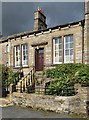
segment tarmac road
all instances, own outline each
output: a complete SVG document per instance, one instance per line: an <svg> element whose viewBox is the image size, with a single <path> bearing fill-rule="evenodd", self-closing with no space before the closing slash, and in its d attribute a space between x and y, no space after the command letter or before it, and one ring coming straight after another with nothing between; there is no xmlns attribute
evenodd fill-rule
<svg viewBox="0 0 89 120"><path fill-rule="evenodd" d="M84 119L80 118L76 117L76 118L69 116L65 114L65 115L54 113L56 112L47 112L39 110L35 110L28 108L23 108L15 106L10 106L8 107L3 107L2 110L2 118L60 118L60 120L64 119L62 118L67 118L64 120L68 120L66 119L71 120L82 120ZM83 120L87 120L88 119L86 119Z"/></svg>

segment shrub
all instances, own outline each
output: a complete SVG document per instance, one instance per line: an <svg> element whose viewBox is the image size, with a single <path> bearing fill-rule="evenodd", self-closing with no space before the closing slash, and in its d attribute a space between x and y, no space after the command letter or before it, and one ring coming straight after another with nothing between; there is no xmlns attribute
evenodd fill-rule
<svg viewBox="0 0 89 120"><path fill-rule="evenodd" d="M48 85L49 89L49 91L48 89L47 94L56 95L68 96L76 94L74 89L74 85L75 83L79 83L83 86L89 86L89 66L88 66L84 64L74 64L70 63L72 64L65 64L57 65L56 68L50 69L49 69L46 71L45 72L46 76L51 78L55 80L53 81L51 81L49 87Z"/></svg>
<svg viewBox="0 0 89 120"><path fill-rule="evenodd" d="M76 73L74 79L75 77L76 82L81 84L83 86L89 86L89 66L85 65L83 66L81 66Z"/></svg>
<svg viewBox="0 0 89 120"><path fill-rule="evenodd" d="M1 68L2 72L1 70L2 76L2 85L3 87L7 85L8 76L10 76L8 74L9 68L4 65L1 65Z"/></svg>
<svg viewBox="0 0 89 120"><path fill-rule="evenodd" d="M1 70L2 76L2 86L9 86L10 84L15 82L15 79L20 75L18 74L20 73L16 72L17 73L13 72L13 70L4 65L3 64L1 69L3 70Z"/></svg>
<svg viewBox="0 0 89 120"><path fill-rule="evenodd" d="M0 72L1 74L0 75L2 79L2 86L1 84L2 88L2 96L4 96L5 98L6 94L6 87L7 89L10 84L15 82L16 77L18 77L19 73L14 73L13 70L4 65L0 65Z"/></svg>

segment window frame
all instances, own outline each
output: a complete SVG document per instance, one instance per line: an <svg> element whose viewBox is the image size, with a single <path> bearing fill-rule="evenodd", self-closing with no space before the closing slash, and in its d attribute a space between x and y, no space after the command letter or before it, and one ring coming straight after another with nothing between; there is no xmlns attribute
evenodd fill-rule
<svg viewBox="0 0 89 120"><path fill-rule="evenodd" d="M74 40L73 34L68 34L70 35L65 35L64 38L64 63L74 63ZM68 42L69 46L69 47L70 48L65 49L66 47L65 48L66 44L65 41L65 37L69 37L72 36L73 41L71 42L70 41ZM73 56L73 60L72 61L70 60L71 61L66 61L66 57L65 50L67 50L69 49L69 57L72 56ZM73 43L73 47L71 49L70 47L70 43L72 43ZM71 56L70 54L70 50L73 50L73 54Z"/></svg>
<svg viewBox="0 0 89 120"><path fill-rule="evenodd" d="M54 66L56 64L61 64L65 63L63 64L70 63L74 63L74 34L66 34L68 35L60 36L56 37L52 39L53 46L52 44L53 48L52 46L53 50L53 62ZM71 41L73 42L69 42L69 44L72 43L73 45L73 47L71 49L69 46L69 51L72 50L73 50L73 54L72 55L68 54L70 55L68 56L73 56L72 61L71 60L68 62L66 62L65 57L65 44L66 46L65 41L65 37L68 36L70 37L71 35L73 40ZM57 38L61 38L62 42L62 62L56 62L55 53L55 42ZM59 49L59 48L58 47L58 49Z"/></svg>
<svg viewBox="0 0 89 120"><path fill-rule="evenodd" d="M20 46L21 45L17 45L15 46L14 47L14 55L15 59L14 57L15 62L15 64L14 62L15 67L20 67L21 66L20 62L21 64L21 58L18 65L16 63L16 47L18 47L19 46L19 55L20 53ZM21 55L18 56L20 57ZM19 59L19 58L18 57L18 59Z"/></svg>
<svg viewBox="0 0 89 120"><path fill-rule="evenodd" d="M19 67L28 67L28 44L26 43L22 44L19 44L14 46L14 65L16 68ZM27 45L27 64L25 66L23 63L23 45ZM19 46L19 55L20 61L18 66L16 63L16 47Z"/></svg>
<svg viewBox="0 0 89 120"><path fill-rule="evenodd" d="M22 44L21 47L22 54L21 52L22 58L21 57L22 60L22 65L23 67L28 66L28 45L26 42L25 44ZM27 56L27 64L23 64L24 60L23 59L24 54L23 56L23 46L26 45L27 47L27 49L24 49L27 50L27 54L26 55L26 50L25 52L26 57L25 55L26 58ZM25 62L26 62L26 61L25 60Z"/></svg>
<svg viewBox="0 0 89 120"><path fill-rule="evenodd" d="M53 64L62 64L63 62L63 45L62 36L57 37L53 38ZM62 45L62 49L61 50L62 54L61 58L62 56L62 62L56 62L55 51L56 51L55 48L55 44L56 46L55 42L58 38L59 40L61 38L62 43L61 41ZM59 42L58 45L59 47ZM59 52L59 49L58 50Z"/></svg>

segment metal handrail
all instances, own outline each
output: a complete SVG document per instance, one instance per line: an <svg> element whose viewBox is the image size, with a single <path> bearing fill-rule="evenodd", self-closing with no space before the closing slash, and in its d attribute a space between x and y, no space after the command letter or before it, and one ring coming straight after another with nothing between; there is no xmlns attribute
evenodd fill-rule
<svg viewBox="0 0 89 120"><path fill-rule="evenodd" d="M33 70L33 69L25 76L24 77L22 80L24 80L28 75L32 75L31 74Z"/></svg>

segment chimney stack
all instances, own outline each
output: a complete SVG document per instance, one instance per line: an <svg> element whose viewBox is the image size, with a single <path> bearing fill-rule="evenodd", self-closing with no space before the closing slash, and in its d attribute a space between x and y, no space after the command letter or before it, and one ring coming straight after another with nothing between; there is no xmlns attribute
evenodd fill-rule
<svg viewBox="0 0 89 120"><path fill-rule="evenodd" d="M34 12L34 30L37 30L35 31L39 30L43 30L47 28L46 21L46 17L43 12L41 8L37 7L39 8Z"/></svg>

